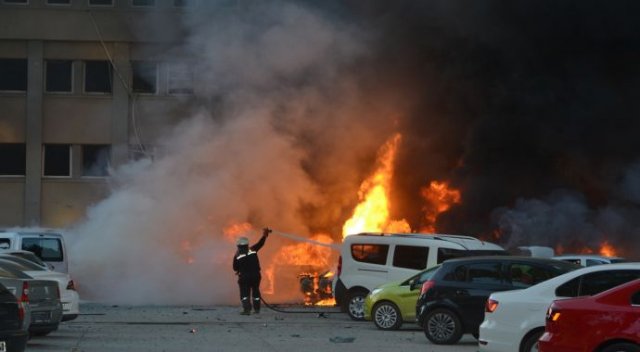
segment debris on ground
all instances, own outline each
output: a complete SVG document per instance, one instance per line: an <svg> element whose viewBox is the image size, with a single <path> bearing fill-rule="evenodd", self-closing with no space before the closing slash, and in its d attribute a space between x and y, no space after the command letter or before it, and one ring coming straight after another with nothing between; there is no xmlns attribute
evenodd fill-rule
<svg viewBox="0 0 640 352"><path fill-rule="evenodd" d="M355 339L355 337L343 337L338 336L334 337L329 339L329 340L334 343L352 343Z"/></svg>

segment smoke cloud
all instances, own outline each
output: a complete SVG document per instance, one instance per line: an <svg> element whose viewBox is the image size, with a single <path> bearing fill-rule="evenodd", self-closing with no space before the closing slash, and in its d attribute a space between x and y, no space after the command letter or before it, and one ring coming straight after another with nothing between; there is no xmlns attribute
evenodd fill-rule
<svg viewBox="0 0 640 352"><path fill-rule="evenodd" d="M237 289L230 262L235 250L232 236L223 235L230 225L249 222L254 228L243 232L255 243L262 225L307 237L321 233L338 241L342 225L357 202L357 190L374 165L376 151L394 131L403 134L392 188L393 217L410 221L412 229L424 227L424 201L419 190L433 180L446 180L461 192L461 201L438 218L438 232L481 236L509 246L536 244L575 250L596 246L605 240L631 258L638 252L638 205L640 201L639 108L638 35L635 24L640 4L633 2L604 3L577 1L495 1L473 2L444 0L436 1L285 1L207 2L186 17L182 26L188 34L183 43L166 51L178 59L188 59L196 71L195 94L179 125L168 128L164 137L154 142L164 152L114 170L112 195L89 210L86 220L74 226L70 240L73 273L88 299L134 303L237 303ZM279 289L277 281L293 281L300 268L292 264L276 265L282 246L296 245L287 239L271 236L261 254L263 269L275 268L275 299L296 299L295 288Z"/></svg>

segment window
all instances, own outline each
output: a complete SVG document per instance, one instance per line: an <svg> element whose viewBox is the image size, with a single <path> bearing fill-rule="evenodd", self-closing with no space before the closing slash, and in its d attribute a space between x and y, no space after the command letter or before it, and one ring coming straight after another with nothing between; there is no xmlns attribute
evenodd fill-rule
<svg viewBox="0 0 640 352"><path fill-rule="evenodd" d="M605 262L599 260L591 259L587 259L586 261L586 265L587 267L590 266L606 264Z"/></svg>
<svg viewBox="0 0 640 352"><path fill-rule="evenodd" d="M538 283L546 280L554 276L550 270L544 269L533 265L521 263L512 263L507 271L512 285L515 287L527 287Z"/></svg>
<svg viewBox="0 0 640 352"><path fill-rule="evenodd" d="M110 145L82 145L82 176L99 177L108 176L108 169L110 158Z"/></svg>
<svg viewBox="0 0 640 352"><path fill-rule="evenodd" d="M151 7L155 6L155 0L132 0L132 6L139 7Z"/></svg>
<svg viewBox="0 0 640 352"><path fill-rule="evenodd" d="M0 175L5 176L24 176L26 168L26 148L25 144L4 143L0 143Z"/></svg>
<svg viewBox="0 0 640 352"><path fill-rule="evenodd" d="M59 262L63 261L63 254L61 242L59 239L53 238L23 238L22 243L22 249L33 252L35 254L44 261L50 261Z"/></svg>
<svg viewBox="0 0 640 352"><path fill-rule="evenodd" d="M406 246L399 245L395 247L393 262L393 266L412 269L421 270L426 268L429 249L428 247Z"/></svg>
<svg viewBox="0 0 640 352"><path fill-rule="evenodd" d="M3 0L3 3L8 4L17 4L24 5L28 4L28 0Z"/></svg>
<svg viewBox="0 0 640 352"><path fill-rule="evenodd" d="M44 176L63 177L67 177L71 176L71 146L67 144L46 144L44 147L43 174Z"/></svg>
<svg viewBox="0 0 640 352"><path fill-rule="evenodd" d="M113 4L113 0L89 0L89 5L92 6L112 6Z"/></svg>
<svg viewBox="0 0 640 352"><path fill-rule="evenodd" d="M48 92L72 92L72 60L46 60L46 69L45 90Z"/></svg>
<svg viewBox="0 0 640 352"><path fill-rule="evenodd" d="M556 295L560 297L567 297L588 296L596 294L635 279L640 278L640 270L617 270L615 271L601 271L583 275L573 279L560 286L556 289Z"/></svg>
<svg viewBox="0 0 640 352"><path fill-rule="evenodd" d="M47 0L47 4L52 5L69 5L71 2L71 0Z"/></svg>
<svg viewBox="0 0 640 352"><path fill-rule="evenodd" d="M501 284L502 280L500 272L501 268L501 263L477 263L468 265L468 281L473 283L490 284Z"/></svg>
<svg viewBox="0 0 640 352"><path fill-rule="evenodd" d="M573 264L582 265L580 259L560 259L563 261L568 262Z"/></svg>
<svg viewBox="0 0 640 352"><path fill-rule="evenodd" d="M414 288L415 286L421 285L426 281L430 279L440 267L439 266L435 266L418 274L417 275L410 278L401 284L402 285L408 285L413 281Z"/></svg>
<svg viewBox="0 0 640 352"><path fill-rule="evenodd" d="M6 238L0 238L0 249L9 249L11 244L11 243L10 239Z"/></svg>
<svg viewBox="0 0 640 352"><path fill-rule="evenodd" d="M634 293L631 298L631 304L635 306L640 306L640 291L639 291L635 293Z"/></svg>
<svg viewBox="0 0 640 352"><path fill-rule="evenodd" d="M113 73L111 64L107 61L86 61L85 64L84 91L90 93L112 93L112 81Z"/></svg>
<svg viewBox="0 0 640 352"><path fill-rule="evenodd" d="M133 80L132 88L134 93L142 93L155 94L157 91L157 87L158 67L157 63L153 62L136 61L132 62Z"/></svg>
<svg viewBox="0 0 640 352"><path fill-rule="evenodd" d="M351 247L351 253L354 260L361 262L384 265L386 264L386 260L389 248L389 245L365 244L353 244Z"/></svg>
<svg viewBox="0 0 640 352"><path fill-rule="evenodd" d="M193 73L190 66L185 63L172 63L168 65L168 94L193 94Z"/></svg>
<svg viewBox="0 0 640 352"><path fill-rule="evenodd" d="M0 59L0 81L0 91L27 91L27 59Z"/></svg>
<svg viewBox="0 0 640 352"><path fill-rule="evenodd" d="M446 274L443 278L443 280L448 281L467 282L467 269L465 265L460 265L453 270L446 273Z"/></svg>

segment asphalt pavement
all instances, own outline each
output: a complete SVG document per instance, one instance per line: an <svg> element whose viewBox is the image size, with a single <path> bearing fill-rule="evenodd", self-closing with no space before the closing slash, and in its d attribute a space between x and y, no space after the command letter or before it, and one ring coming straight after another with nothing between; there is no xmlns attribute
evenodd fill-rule
<svg viewBox="0 0 640 352"><path fill-rule="evenodd" d="M310 308L299 306L280 307L281 310L306 313L290 313L276 312L266 308L258 315L243 316L239 314L239 307L223 306L121 306L87 303L81 305L81 315L75 320L62 323L58 330L45 337L32 338L29 342L27 351L111 352L116 351L208 351L240 352L255 351L319 352L336 351L346 352L355 351L477 351L477 341L469 335L465 335L459 344L450 346L439 346L431 344L415 324L406 324L398 331L382 331L377 329L372 322L355 322L335 308Z"/></svg>

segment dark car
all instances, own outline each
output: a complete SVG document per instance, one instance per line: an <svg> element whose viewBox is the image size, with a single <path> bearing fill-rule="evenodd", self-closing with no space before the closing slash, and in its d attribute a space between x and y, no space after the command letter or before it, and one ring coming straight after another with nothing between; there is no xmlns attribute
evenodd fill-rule
<svg viewBox="0 0 640 352"><path fill-rule="evenodd" d="M632 352L640 351L640 280L635 280L622 285L592 296L554 301L547 312L546 330L539 341L538 347L540 352L572 351Z"/></svg>
<svg viewBox="0 0 640 352"><path fill-rule="evenodd" d="M29 322L29 316L26 311L26 307L21 303L17 299L7 288L0 284L0 351L17 352L21 352L25 350L29 334L28 330Z"/></svg>
<svg viewBox="0 0 640 352"><path fill-rule="evenodd" d="M577 265L552 259L511 256L494 256L490 257L476 257L446 260L432 278L424 283L416 307L417 322L424 330L426 337L435 344L455 344L466 332L478 337L479 327L483 320L486 301L490 294L494 292L525 288L569 271L581 268Z"/></svg>

